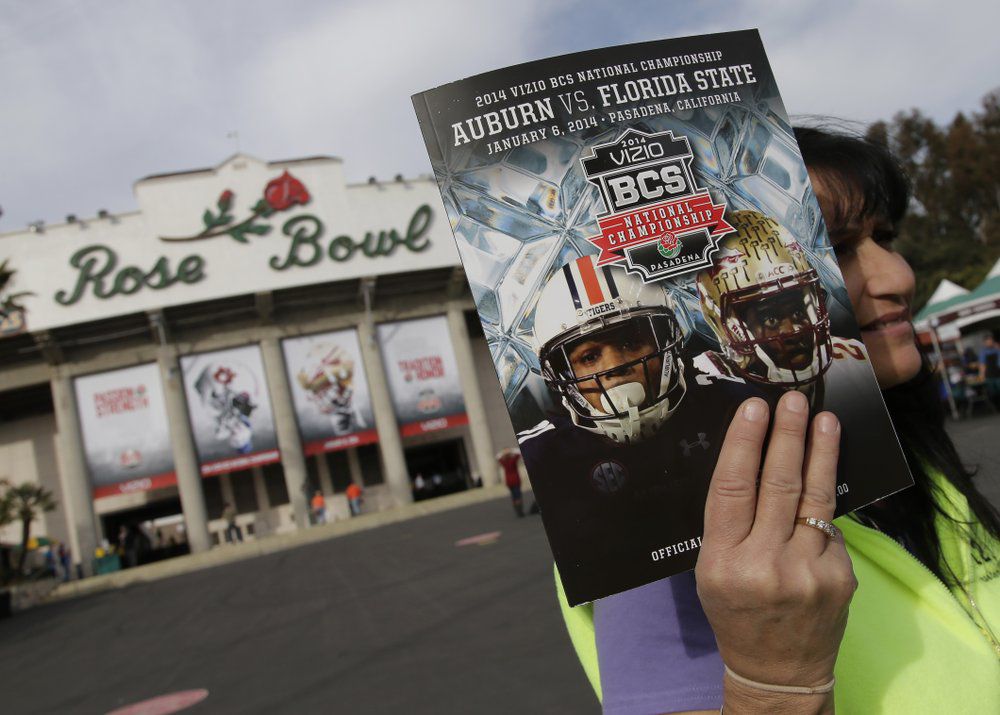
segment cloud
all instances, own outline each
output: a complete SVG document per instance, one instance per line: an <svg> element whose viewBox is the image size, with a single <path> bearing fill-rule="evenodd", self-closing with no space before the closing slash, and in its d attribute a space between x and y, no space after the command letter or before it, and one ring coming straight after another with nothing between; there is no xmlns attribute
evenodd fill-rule
<svg viewBox="0 0 1000 715"><path fill-rule="evenodd" d="M545 29L568 2L537 3L530 0L507 0L501 13L476 13L474 3L466 5L440 0L429 0L417 4L403 0L378 3L377 7L360 3L318 20L311 28L283 37L256 58L244 77L242 116L270 116L269 125L256 127L252 145L284 157L290 147L297 154L334 153L345 159L345 170L354 180L371 173L384 177L430 170L410 100L412 94L459 78L525 60L544 40Z"/></svg>
<svg viewBox="0 0 1000 715"><path fill-rule="evenodd" d="M259 0L176 0L172 2L97 0L90 2L7 3L0 20L0 85L5 89L5 109L0 115L0 195L0 232L18 230L36 217L58 222L66 213L93 215L99 207L118 212L135 208L130 186L144 175L216 165L237 148L225 133L237 128L241 149L265 160L324 154L342 156L349 180L425 172L427 161L409 99L411 93L494 68L582 49L689 34L759 27L790 114L825 114L869 121L915 106L944 122L958 110L975 110L980 96L991 89L1000 54L992 29L1000 24L1000 6L956 0L945 6L925 0L833 3L792 1L750 2L640 0L622 5L586 0L427 1L294 0L281 4Z"/></svg>

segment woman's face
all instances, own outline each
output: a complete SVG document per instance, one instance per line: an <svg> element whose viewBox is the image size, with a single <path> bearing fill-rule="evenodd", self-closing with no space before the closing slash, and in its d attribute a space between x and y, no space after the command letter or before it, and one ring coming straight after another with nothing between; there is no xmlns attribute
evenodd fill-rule
<svg viewBox="0 0 1000 715"><path fill-rule="evenodd" d="M910 380L920 371L921 356L916 346L911 321L911 308L915 285L914 274L903 257L891 249L896 229L873 218L859 220L831 238L842 272L848 293L880 388L886 389ZM809 171L810 177L823 213L829 216L834 199L825 183L821 172Z"/></svg>

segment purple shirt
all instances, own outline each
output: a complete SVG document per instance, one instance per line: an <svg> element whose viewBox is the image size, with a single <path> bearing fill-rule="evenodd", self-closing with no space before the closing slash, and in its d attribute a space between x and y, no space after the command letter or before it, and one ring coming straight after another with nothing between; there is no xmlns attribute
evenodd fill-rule
<svg viewBox="0 0 1000 715"><path fill-rule="evenodd" d="M594 605L594 620L605 715L649 715L696 710L719 710L723 700L722 684L724 671L713 633L697 597L694 572L688 572L597 601Z"/></svg>

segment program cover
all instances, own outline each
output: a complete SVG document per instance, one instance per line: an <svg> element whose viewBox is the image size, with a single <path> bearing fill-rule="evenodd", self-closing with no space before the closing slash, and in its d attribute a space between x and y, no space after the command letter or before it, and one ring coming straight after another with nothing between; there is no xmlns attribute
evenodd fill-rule
<svg viewBox="0 0 1000 715"><path fill-rule="evenodd" d="M414 105L568 600L573 606L694 568L701 541L705 495L726 428L740 402L755 394L774 404L785 390L797 389L808 395L813 413L830 409L841 419L843 438L838 480L838 516L910 485L912 481L872 371L804 164L757 32L743 31L615 47L552 58L479 75L413 96Z"/></svg>

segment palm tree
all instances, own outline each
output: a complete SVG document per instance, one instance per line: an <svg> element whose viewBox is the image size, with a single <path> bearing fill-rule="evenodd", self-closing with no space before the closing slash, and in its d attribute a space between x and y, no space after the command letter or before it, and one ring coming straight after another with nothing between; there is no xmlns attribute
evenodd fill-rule
<svg viewBox="0 0 1000 715"><path fill-rule="evenodd" d="M11 293L5 296L3 295L8 286L11 282L16 271L8 267L8 260L0 261L0 320L5 319L9 315L18 311L22 311L23 307L20 303L20 299L24 297L33 295L33 293L27 292Z"/></svg>
<svg viewBox="0 0 1000 715"><path fill-rule="evenodd" d="M57 504L51 491L37 484L27 482L17 485L11 485L8 481L6 491L0 501L5 502L5 506L0 508L0 513L9 512L13 515L14 520L20 520L22 525L21 532L21 552L19 556L17 567L17 573L22 574L27 554L31 523L43 512L49 512L55 509Z"/></svg>
<svg viewBox="0 0 1000 715"><path fill-rule="evenodd" d="M0 529L12 523L15 519L11 500L7 499L5 493L0 493ZM6 554L0 551L0 584L6 583L8 578L8 564ZM9 485L8 479L0 479L0 489L6 490Z"/></svg>

